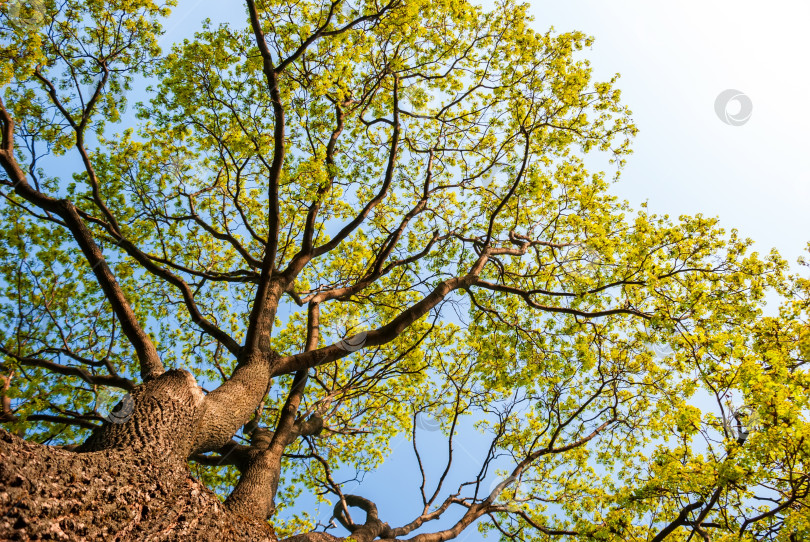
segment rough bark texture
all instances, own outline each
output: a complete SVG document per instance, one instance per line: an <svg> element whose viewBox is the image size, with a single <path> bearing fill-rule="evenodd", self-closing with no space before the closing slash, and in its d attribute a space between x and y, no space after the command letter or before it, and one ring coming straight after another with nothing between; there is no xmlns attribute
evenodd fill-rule
<svg viewBox="0 0 810 542"><path fill-rule="evenodd" d="M139 455L152 458L157 461L183 461L188 455L197 432L206 399L190 372L172 369L148 384L139 386L132 392L128 407L132 412L122 413L117 423L107 423L93 433L78 451L89 452L109 449L138 450Z"/></svg>
<svg viewBox="0 0 810 542"><path fill-rule="evenodd" d="M190 476L187 464L198 430L206 416L206 399L189 373L182 371L169 371L132 391L132 413L120 423L105 423L76 452L27 442L0 430L0 540L163 540L272 541L277 539L269 525L254 516L249 518L232 512L210 491Z"/></svg>
<svg viewBox="0 0 810 542"><path fill-rule="evenodd" d="M0 540L29 540L208 541L275 541L276 537L267 524L229 512L215 495L191 477L184 463L154 461L130 450L108 450L86 453L78 453L26 442L0 429Z"/></svg>

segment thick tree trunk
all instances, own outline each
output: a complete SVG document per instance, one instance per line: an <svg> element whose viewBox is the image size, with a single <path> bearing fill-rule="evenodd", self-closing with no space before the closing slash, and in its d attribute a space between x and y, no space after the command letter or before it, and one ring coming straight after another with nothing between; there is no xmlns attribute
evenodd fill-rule
<svg viewBox="0 0 810 542"><path fill-rule="evenodd" d="M275 535L266 523L230 513L216 496L191 476L185 464L149 460L130 450L108 450L86 453L78 453L26 442L0 429L0 540L177 541L276 541Z"/></svg>
<svg viewBox="0 0 810 542"><path fill-rule="evenodd" d="M257 517L245 517L228 509L215 495L190 475L186 461L199 440L199 430L210 415L206 408L206 401L191 375L183 371L169 371L132 392L132 416L115 423L108 423L94 433L76 452L26 442L0 429L0 540L158 540L275 541L276 537L268 524Z"/></svg>

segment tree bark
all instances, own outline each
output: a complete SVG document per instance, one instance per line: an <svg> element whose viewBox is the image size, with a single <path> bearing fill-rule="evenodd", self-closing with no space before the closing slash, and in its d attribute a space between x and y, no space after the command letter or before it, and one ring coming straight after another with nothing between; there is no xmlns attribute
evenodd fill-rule
<svg viewBox="0 0 810 542"><path fill-rule="evenodd" d="M275 541L276 537L268 524L230 512L216 496L191 476L185 463L176 461L156 461L132 450L109 450L81 453L26 442L0 429L0 540L177 541Z"/></svg>
<svg viewBox="0 0 810 542"><path fill-rule="evenodd" d="M254 517L246 517L230 510L209 490L191 476L187 464L206 415L206 398L190 374L184 371L169 371L132 391L130 412L119 413L118 423L106 423L75 451L29 443L0 429L0 540L157 540L276 541L275 534L267 523Z"/></svg>

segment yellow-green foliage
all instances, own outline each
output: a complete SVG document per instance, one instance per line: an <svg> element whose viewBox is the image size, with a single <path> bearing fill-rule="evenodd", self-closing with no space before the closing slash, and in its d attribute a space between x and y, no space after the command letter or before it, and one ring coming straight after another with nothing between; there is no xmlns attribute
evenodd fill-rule
<svg viewBox="0 0 810 542"><path fill-rule="evenodd" d="M461 488L466 503L485 501L493 476L515 476L477 527L523 540L557 540L554 531L570 531L593 540L650 540L689 505L702 502L666 540L694 540L691 523L705 507L699 530L717 540L798 540L810 537L808 506L808 279L787 276L780 256L751 253L751 242L702 215L671 218L634 210L610 194L610 178L619 174L636 129L616 87L617 78L594 82L586 55L592 39L579 32L537 32L522 6L507 0L488 11L459 0L408 0L340 32L349 22L378 11L378 1L336 2L326 32L278 74L287 153L279 185L279 249L275 268L284 269L300 248L309 209L320 205L312 243L322 247L382 191L397 121L400 137L389 188L368 217L333 250L311 260L282 301L272 339L281 355L302 352L307 333L306 295L363 282L409 212L417 208L383 265L398 262L356 293L321 304L319 347L384 325L425 296L441 280L467 274L486 246L505 249L481 270L477 284L455 292L393 341L312 370L300 414L321 414L327 428L318 436L299 440L287 450L278 499L280 536L313 527L315 519L295 501L305 493L333 502L327 475L372 471L386 460L396 437L411 438L419 414L431 414L446 438L473 424L492 444L484 470L453 471L473 484ZM172 6L144 0L45 0L43 16L23 25L4 0L0 72L4 105L16 120L17 157L41 191L71 200L82 212L141 322L153 337L166 365L190 369L205 389L216 387L236 365L231 353L192 322L178 291L138 266L110 239L76 146L85 146L104 201L127 239L192 285L199 312L239 342L243 340L269 226L268 168L274 154L276 117L254 36L249 28L207 23L191 38L159 52L160 21ZM18 420L8 426L42 441L77 442L87 430L25 420L39 412L98 419L99 386L18 362L25 355L136 378L134 355L70 233L16 196L4 177L0 240L0 341L6 353L2 369ZM269 0L258 3L261 23L277 67L325 23L329 2ZM194 473L224 496L238 479L235 469L194 466ZM272 428L292 380L286 375L273 382L261 423ZM778 315L765 318L761 311L767 291L777 291L785 300ZM146 101L125 107L134 81L150 82ZM601 164L612 173L588 170L590 163ZM524 253L505 251L534 241Z"/></svg>

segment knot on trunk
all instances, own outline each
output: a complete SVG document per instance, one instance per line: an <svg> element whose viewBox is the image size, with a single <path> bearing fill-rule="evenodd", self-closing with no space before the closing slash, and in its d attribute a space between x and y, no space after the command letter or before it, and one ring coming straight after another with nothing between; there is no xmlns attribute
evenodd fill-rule
<svg viewBox="0 0 810 542"><path fill-rule="evenodd" d="M128 449L137 454L149 454L156 457L184 459L188 456L194 437L194 430L204 397L193 376L185 370L171 370L137 387L123 399L102 425L78 448L80 452L120 449Z"/></svg>

